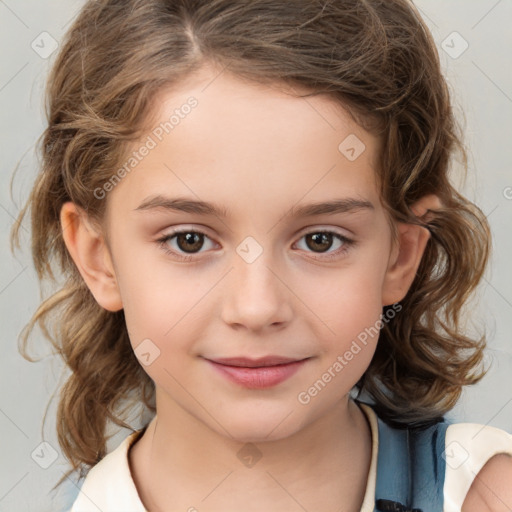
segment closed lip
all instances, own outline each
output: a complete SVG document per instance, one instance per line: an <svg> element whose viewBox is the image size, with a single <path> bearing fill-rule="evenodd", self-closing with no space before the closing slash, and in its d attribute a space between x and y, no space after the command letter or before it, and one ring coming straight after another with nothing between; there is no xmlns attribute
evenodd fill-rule
<svg viewBox="0 0 512 512"><path fill-rule="evenodd" d="M298 362L309 358L298 359L274 355L258 358L236 357L228 358L208 359L212 362L227 366L244 367L251 368L275 366Z"/></svg>

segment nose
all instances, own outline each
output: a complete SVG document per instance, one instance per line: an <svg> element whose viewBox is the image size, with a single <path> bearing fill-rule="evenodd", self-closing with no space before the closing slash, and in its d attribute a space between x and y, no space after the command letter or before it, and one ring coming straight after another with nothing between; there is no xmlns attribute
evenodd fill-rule
<svg viewBox="0 0 512 512"><path fill-rule="evenodd" d="M224 322L234 328L261 332L266 330L280 328L289 323L293 313L290 301L292 293L286 285L286 281L279 271L274 269L271 259L267 257L265 251L255 260L250 264L235 254L234 267L229 274L225 295L222 299L222 317Z"/></svg>

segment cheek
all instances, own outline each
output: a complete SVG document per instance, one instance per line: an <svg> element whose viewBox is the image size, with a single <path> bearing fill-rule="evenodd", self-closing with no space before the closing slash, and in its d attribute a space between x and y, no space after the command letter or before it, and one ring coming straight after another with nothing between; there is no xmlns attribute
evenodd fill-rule
<svg viewBox="0 0 512 512"><path fill-rule="evenodd" d="M346 339L355 337L364 329L374 324L382 312L382 288L386 267L381 258L375 257L374 253L360 255L356 261L352 261L345 267L328 273L321 280L316 282L316 287L319 291L315 295L315 309L328 326L330 326L335 333L334 337ZM312 282L308 288L314 289Z"/></svg>
<svg viewBox="0 0 512 512"><path fill-rule="evenodd" d="M159 258L155 258L155 249L146 244L139 243L129 247L125 241L134 238L127 234L119 237L115 249L116 274L118 285L122 299L125 319L132 346L136 347L143 340L148 339L153 340L160 345L162 339L170 335L177 318L183 317L185 303L182 290L173 290L174 281L171 276L166 276L165 272L169 273L169 269L162 265Z"/></svg>
<svg viewBox="0 0 512 512"><path fill-rule="evenodd" d="M316 295L316 301L313 307L322 321L322 327L317 332L317 340L321 343L320 348L321 356L310 379L313 384L318 378L323 382L336 382L337 384L328 388L332 391L326 394L321 401L332 399L326 396L332 393L337 396L347 392L356 384L368 367L375 352L382 324L382 284L387 264L379 256L379 251L372 251L366 254L360 253L357 260L333 273L316 283L319 291Z"/></svg>
<svg viewBox="0 0 512 512"><path fill-rule="evenodd" d="M180 393L180 387L176 382L185 382L187 378L187 367L183 363L193 355L194 343L200 336L200 331L204 329L199 316L200 308L194 306L199 300L197 296L199 292L192 287L186 287L182 289L174 289L162 279L154 281L150 275L140 273L125 280L126 295L125 308L125 319L131 344L135 354L144 370L155 383L166 388L174 389L173 393Z"/></svg>
<svg viewBox="0 0 512 512"><path fill-rule="evenodd" d="M158 364L144 368L152 378L157 367L165 366L169 371L177 371L184 355L193 355L194 341L198 340L205 329L205 318L212 318L204 312L209 305L208 298L215 284L219 279L218 272L201 271L192 265L181 265L167 261L164 255L157 253L155 249L147 246L142 248L121 252L116 267L119 273L118 282L123 302L125 319L132 347L142 363L139 352L146 353L146 349L159 355Z"/></svg>
<svg viewBox="0 0 512 512"><path fill-rule="evenodd" d="M194 316L194 303L197 303L199 290L193 286L181 287L179 279L167 281L161 277L155 280L154 276L146 274L141 272L124 280L123 287L123 301L125 318L132 345L136 346L141 339L150 338L162 348L171 341L175 344L183 336L176 336L185 326L191 324Z"/></svg>

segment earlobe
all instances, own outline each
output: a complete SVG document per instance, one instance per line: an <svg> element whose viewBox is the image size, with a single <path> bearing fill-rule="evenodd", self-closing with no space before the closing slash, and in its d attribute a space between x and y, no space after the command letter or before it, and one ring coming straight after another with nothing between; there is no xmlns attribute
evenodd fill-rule
<svg viewBox="0 0 512 512"><path fill-rule="evenodd" d="M65 244L77 268L92 294L100 306L109 311L120 311L123 307L121 297L117 283L109 249L102 234L94 228L86 213L72 202L67 201L61 208L60 218L62 233Z"/></svg>
<svg viewBox="0 0 512 512"><path fill-rule="evenodd" d="M390 258L383 285L382 300L383 305L390 305L403 299L406 295L413 282L431 233L425 227L413 224L399 223L397 227L397 239ZM428 211L434 211L442 206L438 196L432 195L426 195L410 207L417 217L427 221Z"/></svg>

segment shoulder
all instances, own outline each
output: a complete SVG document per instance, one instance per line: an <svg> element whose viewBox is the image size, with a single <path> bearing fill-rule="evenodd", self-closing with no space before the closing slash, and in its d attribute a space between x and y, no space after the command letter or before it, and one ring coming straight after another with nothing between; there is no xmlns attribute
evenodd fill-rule
<svg viewBox="0 0 512 512"><path fill-rule="evenodd" d="M487 425L468 423L453 423L447 428L445 440L445 449L443 456L446 462L446 476L444 486L445 503L448 510L457 510L463 512L499 512L512 510L512 489L510 485L512 481L512 435L501 429Z"/></svg>
<svg viewBox="0 0 512 512"><path fill-rule="evenodd" d="M512 510L512 455L506 454L497 454L490 459L476 476L466 497L461 512L507 512Z"/></svg>

